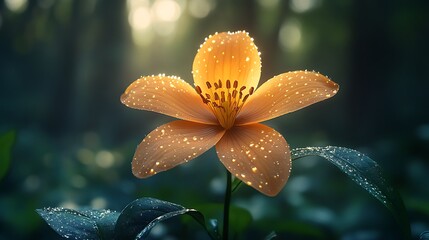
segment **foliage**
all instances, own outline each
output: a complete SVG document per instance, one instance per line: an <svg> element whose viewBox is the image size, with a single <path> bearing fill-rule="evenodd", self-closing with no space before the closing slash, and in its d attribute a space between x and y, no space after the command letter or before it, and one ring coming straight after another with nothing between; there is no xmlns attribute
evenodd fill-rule
<svg viewBox="0 0 429 240"><path fill-rule="evenodd" d="M172 203L152 198L141 198L132 202L123 209L121 213L107 210L73 210L61 208L49 208L37 210L41 217L59 234L64 237L78 239L112 239L113 235L115 239L143 239L149 235L151 229L157 224L170 218L186 214L192 216L198 223L202 225L212 239L220 239L218 221L212 217L207 224L204 215L217 216L222 210L222 205L200 205L201 212ZM293 160L309 156L319 156L324 158L335 165L351 179L376 198L386 207L390 210L398 222L403 232L405 238L410 239L411 234L407 215L401 198L391 185L385 179L378 164L370 158L355 150L341 147L327 146L329 147L312 147L292 149ZM232 213L231 226L235 228L236 234L243 232L251 221L251 216L246 210L238 208L232 208L230 212ZM265 239L275 239L275 232L271 232ZM235 181L233 191L239 186L239 182Z"/></svg>
<svg viewBox="0 0 429 240"><path fill-rule="evenodd" d="M0 135L0 180L2 179L7 172L8 171L11 159L11 153L13 145L15 141L16 135L15 131L12 130Z"/></svg>

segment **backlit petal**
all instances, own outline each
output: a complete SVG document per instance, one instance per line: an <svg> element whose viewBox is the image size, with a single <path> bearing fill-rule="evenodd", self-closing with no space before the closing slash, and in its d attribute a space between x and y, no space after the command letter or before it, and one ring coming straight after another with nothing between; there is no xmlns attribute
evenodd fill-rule
<svg viewBox="0 0 429 240"><path fill-rule="evenodd" d="M223 137L216 145L216 149L220 160L231 173L248 185L269 196L275 196L280 192L289 177L291 165L291 159L289 147L282 135L273 129L261 124L255 124L240 126L236 126L227 131Z"/></svg>
<svg viewBox="0 0 429 240"><path fill-rule="evenodd" d="M201 46L194 60L193 67L193 73L195 84L201 87L203 92L208 92L207 81L212 85L220 80L224 87L228 79L233 86L234 81L238 81L238 88L245 86L249 89L251 87L256 88L260 79L261 69L261 63L258 50L252 39L246 32L225 32L209 36Z"/></svg>
<svg viewBox="0 0 429 240"><path fill-rule="evenodd" d="M274 77L263 84L256 91L248 100L237 117L236 122L237 125L265 121L280 116L284 114L298 110L302 108L331 97L335 95L340 87L337 84L321 74L309 71L295 71L282 74Z"/></svg>
<svg viewBox="0 0 429 240"><path fill-rule="evenodd" d="M172 76L156 75L158 76L151 76L143 77L135 81L129 86L121 97L121 102L131 108L156 112L182 119L196 122L212 124L217 124L217 120L206 104L203 103L200 97L192 86L180 78Z"/></svg>
<svg viewBox="0 0 429 240"><path fill-rule="evenodd" d="M200 155L215 145L224 134L224 129L214 125L201 124L182 120L177 120L161 126L157 128L146 136L146 137L139 145L136 150L132 163L132 171L134 175L140 178L145 178L160 172L165 171L185 162L193 159Z"/></svg>

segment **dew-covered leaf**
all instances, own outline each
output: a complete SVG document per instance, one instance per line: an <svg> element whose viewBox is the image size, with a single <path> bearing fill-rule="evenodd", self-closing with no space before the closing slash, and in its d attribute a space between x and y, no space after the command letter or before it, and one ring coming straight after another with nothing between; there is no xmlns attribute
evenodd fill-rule
<svg viewBox="0 0 429 240"><path fill-rule="evenodd" d="M419 240L429 240L429 231L425 231L421 233L419 237Z"/></svg>
<svg viewBox="0 0 429 240"><path fill-rule="evenodd" d="M60 235L65 238L74 239L112 239L114 227L119 214L118 212L107 210L92 210L88 209L84 210L75 210L64 208L46 208L42 209L36 209L37 213L48 223L48 225Z"/></svg>
<svg viewBox="0 0 429 240"><path fill-rule="evenodd" d="M277 236L277 235L274 231L270 233L263 239L266 240L271 240L276 238Z"/></svg>
<svg viewBox="0 0 429 240"><path fill-rule="evenodd" d="M221 236L219 228L219 223L217 219L210 219L208 220L207 229L208 231L212 237L212 239L221 239Z"/></svg>
<svg viewBox="0 0 429 240"><path fill-rule="evenodd" d="M308 156L319 156L324 158L336 166L350 178L367 191L389 209L399 223L406 238L410 238L411 235L409 222L403 202L399 194L388 182L384 177L380 167L374 160L355 150L342 147L328 146L326 147L315 147L299 148L293 149L291 153L293 160Z"/></svg>
<svg viewBox="0 0 429 240"><path fill-rule="evenodd" d="M9 168L11 156L12 147L15 141L16 135L15 131L12 130L0 135L0 179L2 179L7 172Z"/></svg>
<svg viewBox="0 0 429 240"><path fill-rule="evenodd" d="M176 216L186 214L191 216L206 229L204 217L201 213L193 209L187 209L182 206L162 200L151 198L140 198L127 205L121 213L118 219L115 229L116 238L125 240L130 239L143 239L147 237L153 227L158 223Z"/></svg>

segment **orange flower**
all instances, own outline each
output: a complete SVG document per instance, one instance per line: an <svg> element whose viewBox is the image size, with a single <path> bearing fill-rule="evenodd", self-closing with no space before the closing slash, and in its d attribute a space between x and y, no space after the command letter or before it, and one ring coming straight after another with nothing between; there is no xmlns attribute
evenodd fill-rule
<svg viewBox="0 0 429 240"><path fill-rule="evenodd" d="M193 73L195 88L179 78L174 76L157 75L143 77L132 83L121 97L122 103L129 107L144 110L153 111L181 119L162 125L147 135L137 148L132 163L133 174L142 179L169 169L193 159L215 146L220 160L231 173L248 185L269 196L276 196L285 184L290 174L291 158L288 144L281 134L269 127L259 123L302 108L331 97L338 92L338 85L319 73L306 71L287 72L274 77L257 88L261 72L260 53L247 32L219 33L208 37L200 47L193 64Z"/></svg>

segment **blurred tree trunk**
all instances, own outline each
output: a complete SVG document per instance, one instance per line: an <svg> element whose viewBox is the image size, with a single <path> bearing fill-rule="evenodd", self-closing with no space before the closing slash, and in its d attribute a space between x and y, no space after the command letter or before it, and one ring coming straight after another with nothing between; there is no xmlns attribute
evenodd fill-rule
<svg viewBox="0 0 429 240"><path fill-rule="evenodd" d="M383 1L378 2L367 0L361 1L354 1L352 20L351 65L351 71L349 86L350 90L349 95L349 118L348 122L352 124L347 129L357 129L354 133L356 137L367 138L373 134L377 134L389 125L389 122L394 121L389 114L388 110L389 106L389 93L385 91L387 83L389 85L389 74L387 71L394 67L394 59L395 59L388 27L391 13L391 4L388 4Z"/></svg>
<svg viewBox="0 0 429 240"><path fill-rule="evenodd" d="M50 107L49 116L47 120L48 128L52 134L57 136L63 134L68 130L72 130L73 123L72 118L72 102L75 78L77 58L78 53L77 48L81 24L80 11L83 0L76 0L71 3L70 18L68 23L58 26L56 26L60 33L57 39L59 48L57 56L65 56L57 60L56 66L60 69L57 69L58 74L58 78L52 80L52 94L50 97L51 106Z"/></svg>

